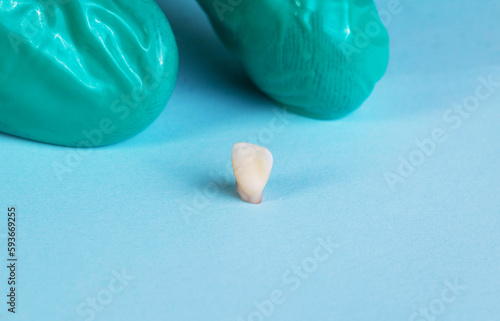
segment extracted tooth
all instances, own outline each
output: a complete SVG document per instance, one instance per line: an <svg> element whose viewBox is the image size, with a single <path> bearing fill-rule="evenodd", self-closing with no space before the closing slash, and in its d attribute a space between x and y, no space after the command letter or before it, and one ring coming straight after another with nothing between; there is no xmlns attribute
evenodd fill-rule
<svg viewBox="0 0 500 321"><path fill-rule="evenodd" d="M233 170L236 181L237 191L240 195L243 201L259 204L262 202L263 191L269 177L273 163L273 158L271 152L266 148L248 143L237 143L233 146L232 153L232 160Z"/></svg>

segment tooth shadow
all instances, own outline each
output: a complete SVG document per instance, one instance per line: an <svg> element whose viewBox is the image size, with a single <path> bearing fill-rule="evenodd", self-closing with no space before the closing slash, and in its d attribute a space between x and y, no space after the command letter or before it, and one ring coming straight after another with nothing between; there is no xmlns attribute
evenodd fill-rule
<svg viewBox="0 0 500 321"><path fill-rule="evenodd" d="M209 176L204 176L206 177L201 178L194 184L194 188L204 194L210 201L221 200L225 201L230 200L239 200L240 197L236 190L236 185L234 181L227 183L223 183L217 182Z"/></svg>

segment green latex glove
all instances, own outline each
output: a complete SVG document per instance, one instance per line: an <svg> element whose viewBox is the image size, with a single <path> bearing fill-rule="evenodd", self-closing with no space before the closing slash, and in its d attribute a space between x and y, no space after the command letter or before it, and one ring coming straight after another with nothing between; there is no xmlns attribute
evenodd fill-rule
<svg viewBox="0 0 500 321"><path fill-rule="evenodd" d="M153 0L88 0L84 1L70 0L40 1L34 0L0 0L0 131L6 133L34 140L60 145L82 147L94 147L118 142L137 134L151 124L164 108L173 90L178 70L178 52L171 29L163 13Z"/></svg>
<svg viewBox="0 0 500 321"><path fill-rule="evenodd" d="M329 119L342 117L359 107L370 94L375 84L384 74L388 63L389 49L388 34L380 20L372 0L197 0L208 15L215 29L226 46L243 64L251 78L259 88L273 99L287 106L293 111L312 117Z"/></svg>

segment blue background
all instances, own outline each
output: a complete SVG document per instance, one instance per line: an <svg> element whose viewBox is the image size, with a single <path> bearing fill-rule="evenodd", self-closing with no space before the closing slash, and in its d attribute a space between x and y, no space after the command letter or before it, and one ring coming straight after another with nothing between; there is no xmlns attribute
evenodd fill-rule
<svg viewBox="0 0 500 321"><path fill-rule="evenodd" d="M428 309L434 320L499 320L500 312L500 87L495 87L489 98L480 101L479 108L459 121L444 121L448 110L474 94L482 76L500 81L500 5L498 1L400 1L402 12L386 21L391 37L391 60L387 74L364 105L353 114L339 121L319 121L291 114L276 118L277 107L251 84L242 69L216 38L205 16L194 1L166 0L159 1L172 25L180 50L180 73L174 95L160 118L142 134L121 144L92 150L84 157L71 161L71 172L58 177L53 168L55 162L64 164L75 155L73 150L0 135L0 205L5 218L9 205L15 205L18 213L18 313L8 320L43 320L60 321L87 320L76 312L78 306L99 295L107 303L95 316L94 320L269 320L426 320L419 317L422 309ZM235 191L233 177L228 185L221 181L216 189L213 177L226 177L232 144L248 140L266 146L273 152L275 163L261 206L241 202ZM417 140L426 140L440 127L446 136L412 173L389 187L387 172L397 173L402 160L418 154ZM298 284L286 280L295 265L310 264L320 238L337 243L337 248ZM134 277L107 302L106 294L116 272L123 272ZM282 292L282 302L264 316L253 303L269 300L274 290ZM7 293L7 269L1 268L0 291L4 301ZM446 282L463 284L457 294L447 290ZM8 306L0 301L0 317L6 318ZM376 1L380 10L388 8L388 1ZM3 232L2 248L6 258L6 238Z"/></svg>

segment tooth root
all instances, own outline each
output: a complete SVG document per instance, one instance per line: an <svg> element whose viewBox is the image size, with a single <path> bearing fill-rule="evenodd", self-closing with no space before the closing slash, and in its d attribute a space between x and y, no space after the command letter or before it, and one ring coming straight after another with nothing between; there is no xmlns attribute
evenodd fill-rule
<svg viewBox="0 0 500 321"><path fill-rule="evenodd" d="M266 148L248 143L237 143L233 146L232 153L232 160L233 170L236 181L237 191L241 197L242 200L250 203L259 204L262 202L263 190L267 183L273 164L273 158L271 152Z"/></svg>
<svg viewBox="0 0 500 321"><path fill-rule="evenodd" d="M237 191L243 201L252 203L256 204L260 204L262 201L263 196L263 192L258 193L253 195L247 194L240 188L238 183L236 184L237 190Z"/></svg>

